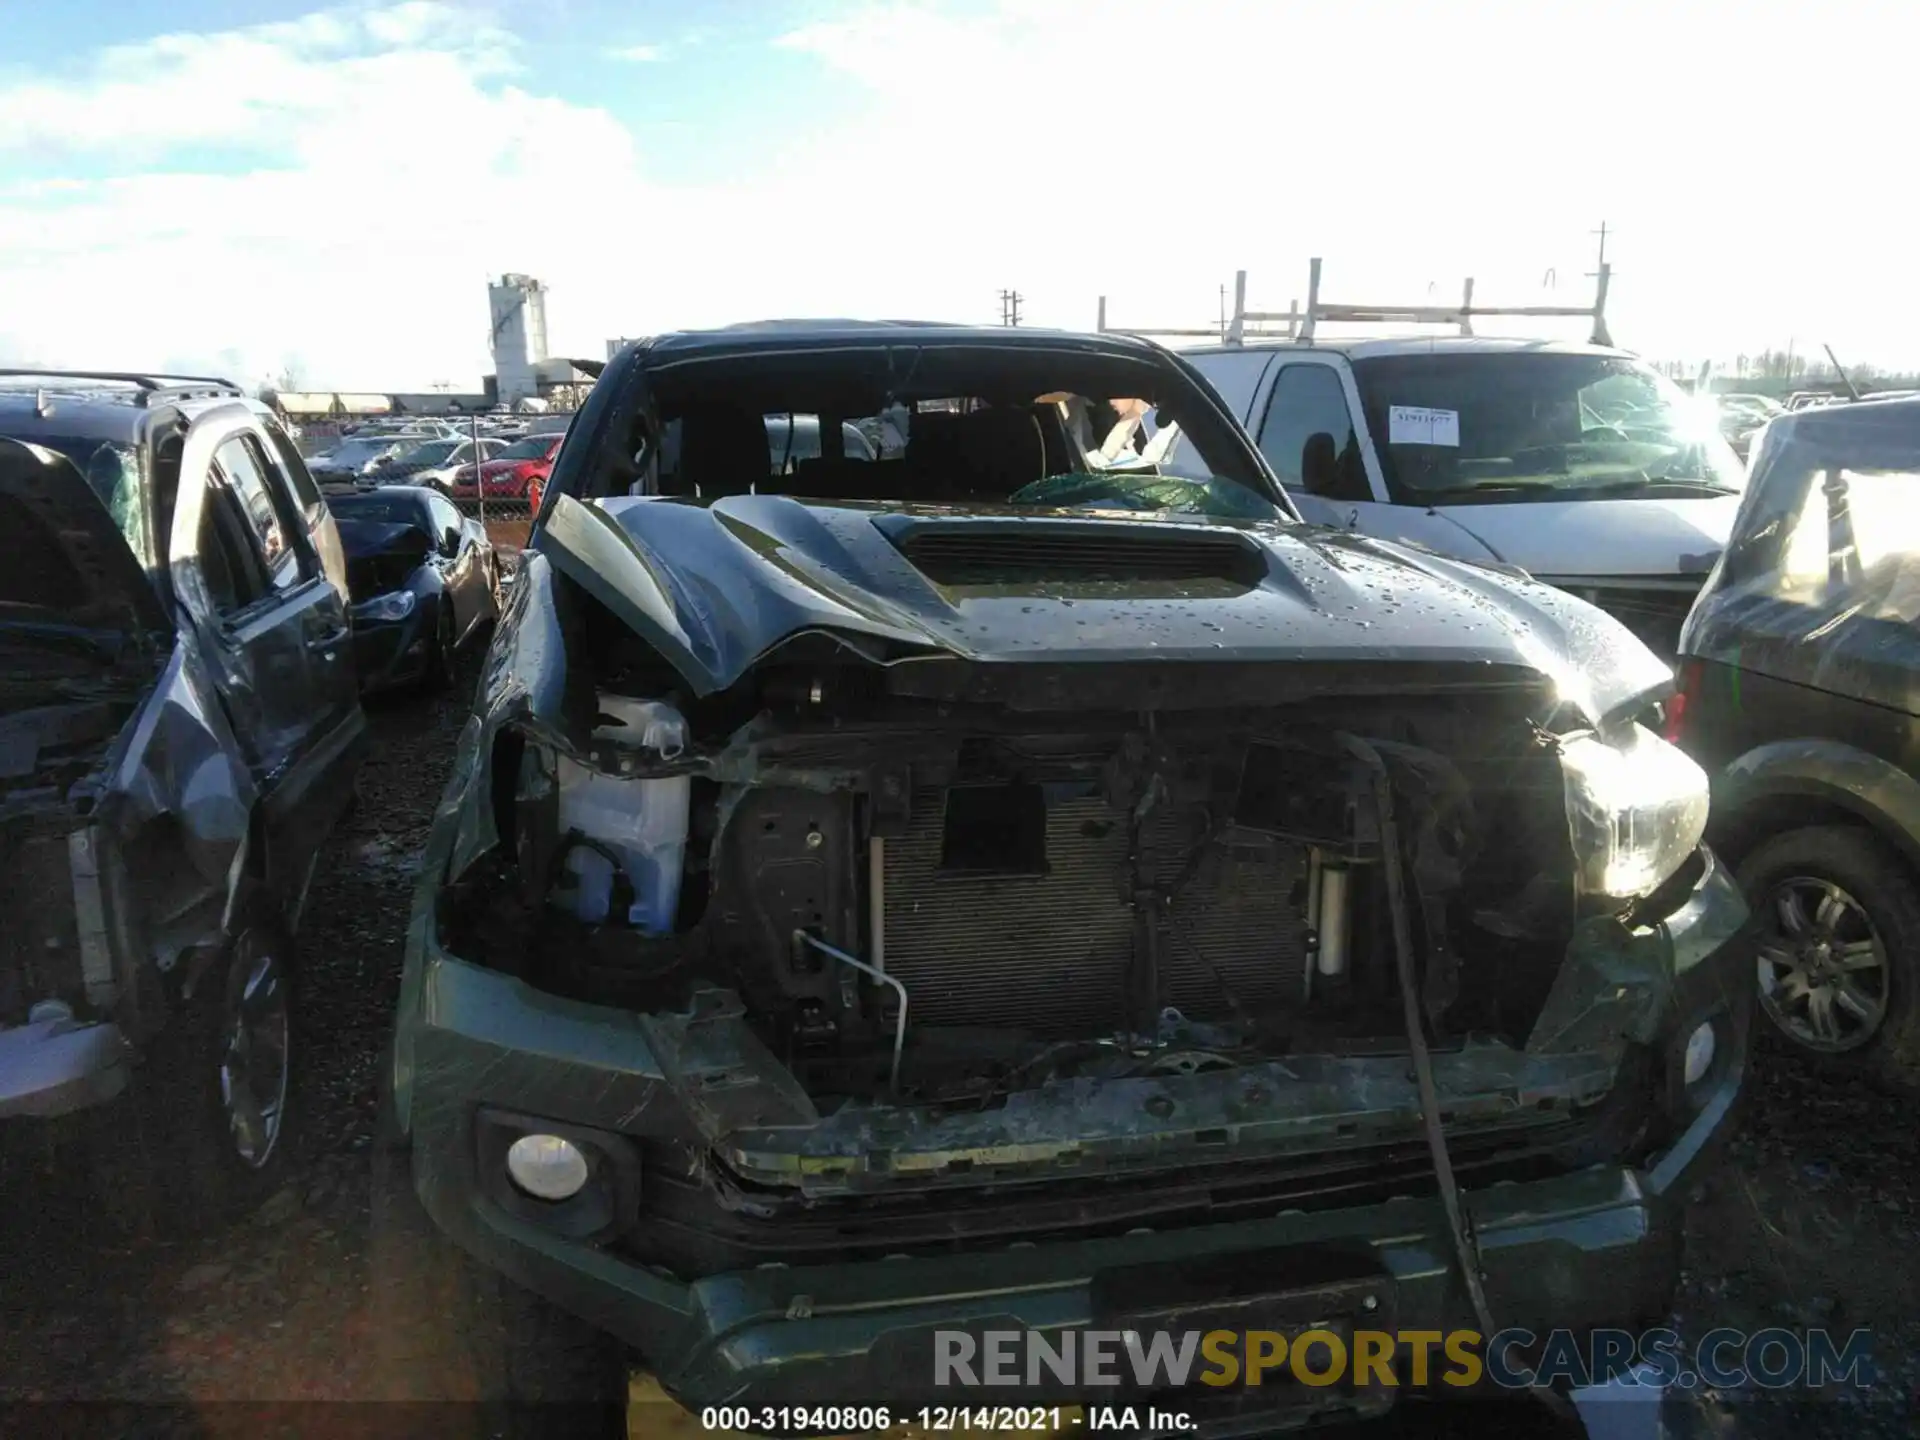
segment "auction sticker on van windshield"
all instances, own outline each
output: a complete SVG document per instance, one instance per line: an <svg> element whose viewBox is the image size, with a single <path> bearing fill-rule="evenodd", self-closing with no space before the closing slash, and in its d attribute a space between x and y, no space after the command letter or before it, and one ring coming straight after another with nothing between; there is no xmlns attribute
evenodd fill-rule
<svg viewBox="0 0 1920 1440"><path fill-rule="evenodd" d="M1395 405L1389 408L1389 444L1400 444L1460 447L1458 411Z"/></svg>

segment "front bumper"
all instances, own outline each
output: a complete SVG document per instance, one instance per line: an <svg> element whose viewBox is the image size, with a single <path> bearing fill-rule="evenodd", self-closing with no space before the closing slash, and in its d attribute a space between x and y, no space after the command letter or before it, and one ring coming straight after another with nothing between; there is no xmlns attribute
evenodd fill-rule
<svg viewBox="0 0 1920 1440"><path fill-rule="evenodd" d="M0 1028L0 1119L19 1117L52 1118L100 1104L118 1095L128 1083L129 1049L116 1025L86 1024L66 1019L32 1021L12 1028Z"/></svg>
<svg viewBox="0 0 1920 1440"><path fill-rule="evenodd" d="M637 1348L668 1392L687 1405L917 1404L1017 1400L1018 1394L933 1389L934 1331L1099 1328L1115 1273L1144 1265L1257 1267L1260 1252L1302 1249L1353 1256L1390 1287L1394 1328L1443 1330L1474 1325L1438 1199L1413 1196L1342 1208L1292 1210L1232 1223L874 1260L765 1265L687 1280L498 1204L496 1176L482 1177L477 1116L492 1106L609 1134L684 1134L637 1019L612 1009L561 1001L447 955L436 946L429 895L417 909L396 1045L396 1096L411 1134L415 1188L437 1225L485 1263ZM1690 899L1656 929L1673 969L1657 1031L1638 1038L1659 1056L1677 1057L1693 1027L1711 1017L1721 1033L1715 1066L1688 1098L1670 1088L1684 1108L1663 1148L1636 1164L1618 1163L1467 1191L1463 1197L1485 1261L1487 1292L1498 1323L1535 1330L1652 1324L1664 1315L1678 1274L1683 1199L1726 1137L1744 1069L1753 987L1743 902L1711 860Z"/></svg>
<svg viewBox="0 0 1920 1440"><path fill-rule="evenodd" d="M356 671L363 692L389 688L424 678L432 666L436 607L424 599L401 621L355 621L353 642Z"/></svg>

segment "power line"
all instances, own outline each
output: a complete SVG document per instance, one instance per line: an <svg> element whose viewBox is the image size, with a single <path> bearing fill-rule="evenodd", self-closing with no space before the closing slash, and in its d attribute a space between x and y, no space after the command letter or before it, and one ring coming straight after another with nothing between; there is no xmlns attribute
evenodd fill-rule
<svg viewBox="0 0 1920 1440"><path fill-rule="evenodd" d="M1020 323L1020 308L1023 297L1017 290L1003 289L1000 293L1002 326L1017 327Z"/></svg>

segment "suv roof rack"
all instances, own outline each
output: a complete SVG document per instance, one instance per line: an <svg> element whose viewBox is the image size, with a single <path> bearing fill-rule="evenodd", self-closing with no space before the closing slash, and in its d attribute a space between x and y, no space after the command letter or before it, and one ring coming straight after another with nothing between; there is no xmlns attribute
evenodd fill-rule
<svg viewBox="0 0 1920 1440"><path fill-rule="evenodd" d="M1474 279L1466 278L1458 306L1413 305L1380 306L1325 303L1320 297L1322 259L1310 259L1308 298L1304 312L1296 299L1285 312L1250 312L1246 307L1246 270L1236 271L1232 313L1216 326L1201 328L1159 328L1125 327L1125 332L1145 337L1207 338L1232 347L1250 340L1283 340L1304 344L1312 341L1321 322L1437 324L1457 325L1461 336L1472 336L1474 316L1562 318L1591 318L1591 343L1609 346L1613 343L1604 316L1610 280L1610 266L1603 260L1598 266L1595 302L1590 306L1477 306L1473 304ZM1097 328L1102 334L1121 329L1107 324L1107 296L1100 295Z"/></svg>
<svg viewBox="0 0 1920 1440"><path fill-rule="evenodd" d="M0 368L0 378L26 378L47 381L103 381L133 386L137 390L136 403L145 408L159 399L223 396L243 396L245 392L233 381L219 377L176 375L151 375L123 372L27 368Z"/></svg>

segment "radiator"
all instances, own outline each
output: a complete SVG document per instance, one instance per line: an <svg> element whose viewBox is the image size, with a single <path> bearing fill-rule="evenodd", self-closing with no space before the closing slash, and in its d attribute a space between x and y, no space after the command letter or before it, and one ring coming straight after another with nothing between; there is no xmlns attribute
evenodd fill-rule
<svg viewBox="0 0 1920 1440"><path fill-rule="evenodd" d="M1046 876L1001 877L940 873L944 796L935 789L915 792L910 833L884 842L885 964L909 992L912 1024L1008 1026L1055 1038L1111 1033L1125 1024L1135 927L1126 894L1126 818L1095 797L1056 801L1047 808ZM1219 981L1194 952L1204 955L1242 1005L1252 1008L1295 1002L1302 993L1304 920L1290 897L1305 871L1305 851L1297 847L1263 841L1245 850L1210 846L1174 905L1159 948L1162 998L1193 1019L1226 1020L1234 1014ZM1204 829L1199 811L1166 810L1149 820L1147 839L1160 873L1173 875Z"/></svg>

